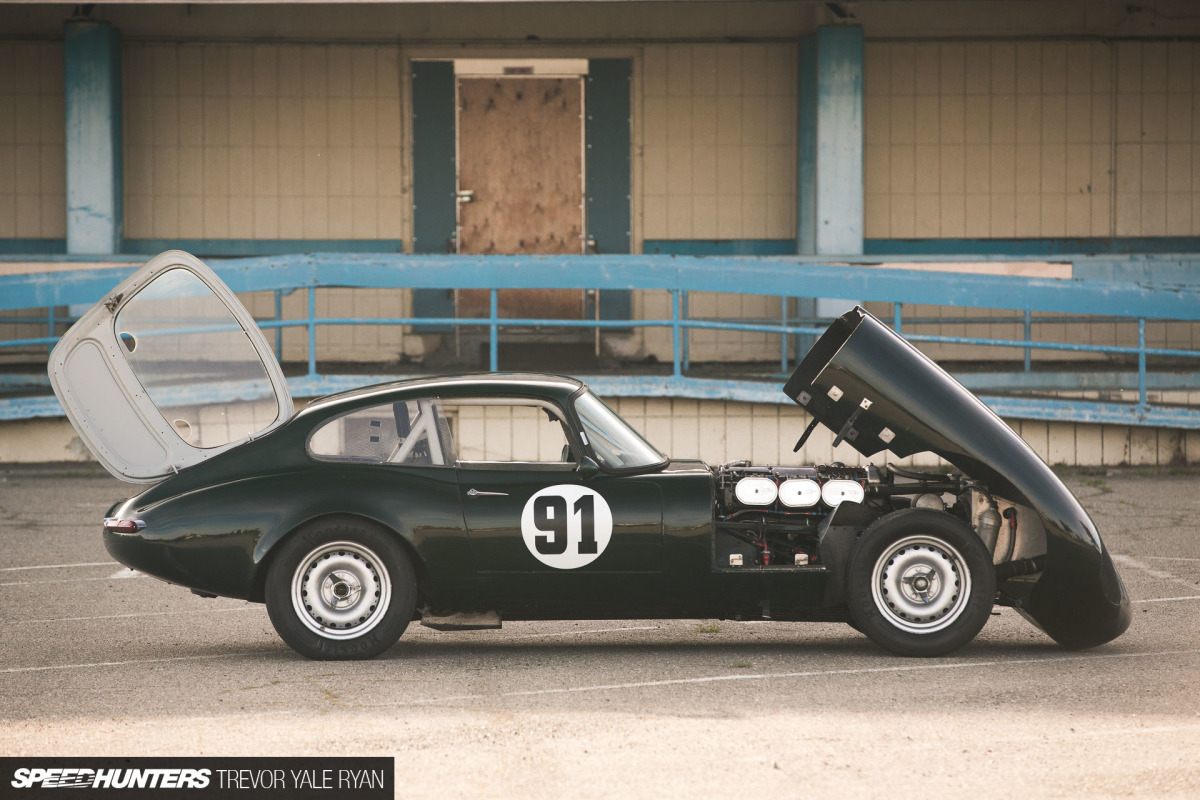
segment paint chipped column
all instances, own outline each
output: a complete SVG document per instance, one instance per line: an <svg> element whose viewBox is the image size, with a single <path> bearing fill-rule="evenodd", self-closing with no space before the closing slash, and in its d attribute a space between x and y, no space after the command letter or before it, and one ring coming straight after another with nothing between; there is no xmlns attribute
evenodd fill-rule
<svg viewBox="0 0 1200 800"><path fill-rule="evenodd" d="M821 27L817 31L816 78L815 253L820 254L858 255L863 253L863 32L861 27Z"/></svg>
<svg viewBox="0 0 1200 800"><path fill-rule="evenodd" d="M64 24L65 119L67 219L67 251L71 254L110 254L119 252L122 238L120 41L118 32L105 22L72 19Z"/></svg>
<svg viewBox="0 0 1200 800"><path fill-rule="evenodd" d="M826 26L799 40L799 58L797 192L797 252L802 255L861 255L863 251L864 205L863 154L863 29L856 26ZM855 305L851 299L822 298L814 300L799 300L800 317L834 318ZM812 342L801 342L802 348Z"/></svg>

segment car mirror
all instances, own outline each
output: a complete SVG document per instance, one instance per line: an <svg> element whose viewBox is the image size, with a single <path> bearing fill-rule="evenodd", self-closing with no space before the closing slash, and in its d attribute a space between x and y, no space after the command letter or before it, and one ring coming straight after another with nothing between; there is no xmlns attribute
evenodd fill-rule
<svg viewBox="0 0 1200 800"><path fill-rule="evenodd" d="M580 476L585 480L589 479L599 473L600 469L598 463L590 457L585 455L581 457L577 470Z"/></svg>

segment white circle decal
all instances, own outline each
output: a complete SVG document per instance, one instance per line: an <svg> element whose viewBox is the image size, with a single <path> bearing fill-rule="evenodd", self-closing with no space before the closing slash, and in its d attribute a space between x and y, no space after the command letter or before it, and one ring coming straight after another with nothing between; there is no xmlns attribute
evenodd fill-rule
<svg viewBox="0 0 1200 800"><path fill-rule="evenodd" d="M523 539L530 553L542 563L557 569L574 569L587 565L599 557L608 545L612 531L612 517L610 509L603 497L593 490L577 485L566 484L548 487L534 494L525 504L521 520Z"/></svg>

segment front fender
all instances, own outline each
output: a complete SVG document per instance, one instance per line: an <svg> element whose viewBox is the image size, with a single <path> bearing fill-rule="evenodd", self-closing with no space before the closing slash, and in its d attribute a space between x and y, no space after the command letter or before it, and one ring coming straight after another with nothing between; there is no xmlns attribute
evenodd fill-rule
<svg viewBox="0 0 1200 800"><path fill-rule="evenodd" d="M1017 608L1058 642L1076 648L1095 646L1114 639L1126 630L1132 618L1128 594L1090 517L1058 477L1008 425L940 367L862 308L856 308L836 320L806 356L784 388L784 392L866 457L887 450L901 457L929 450L989 487L994 494L1033 509L1039 515L1046 533L1045 568L1035 582L1021 581Z"/></svg>

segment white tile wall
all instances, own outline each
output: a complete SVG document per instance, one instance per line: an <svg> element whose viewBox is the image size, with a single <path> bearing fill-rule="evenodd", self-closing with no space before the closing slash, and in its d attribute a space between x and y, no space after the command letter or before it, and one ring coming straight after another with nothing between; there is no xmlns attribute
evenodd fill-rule
<svg viewBox="0 0 1200 800"><path fill-rule="evenodd" d="M1200 156L1200 86L1194 77L1200 63L1197 45L1191 42L1029 42L867 43L865 50L865 229L867 238L1015 238L1195 235L1200 229L1200 174L1192 166Z"/></svg>
<svg viewBox="0 0 1200 800"><path fill-rule="evenodd" d="M738 239L793 238L795 234L795 202L797 47L791 44L681 44L646 46L642 63L643 131L643 236L647 239Z"/></svg>
<svg viewBox="0 0 1200 800"><path fill-rule="evenodd" d="M759 464L796 465L827 463L837 460L850 465L889 463L928 466L939 464L940 460L926 453L900 459L886 452L867 460L845 444L832 448L833 434L820 425L799 453L791 453L791 446L811 419L799 407L680 399L609 398L606 402L659 449L677 458L701 458L712 465L749 457ZM1037 422L1014 420L1009 423L1050 465L1087 466L1131 464L1162 465L1200 462L1200 433L1124 426Z"/></svg>
<svg viewBox="0 0 1200 800"><path fill-rule="evenodd" d="M372 325L326 325L316 327L316 357L320 361L387 364L401 361L408 355L414 355L412 348L421 346L421 336L411 336L406 326ZM411 291L404 289L379 290L344 288L319 288L316 293L316 317L400 318L411 315ZM307 329L302 327L283 328L283 361L304 362L308 355ZM275 314L274 296L272 292L240 294L239 298L257 320L273 319ZM301 320L307 316L307 291L299 290L282 297L282 317L288 320ZM275 331L265 331L269 343L275 343Z"/></svg>
<svg viewBox="0 0 1200 800"><path fill-rule="evenodd" d="M402 239L399 46L325 45L131 43L124 46L125 233L128 238Z"/></svg>
<svg viewBox="0 0 1200 800"><path fill-rule="evenodd" d="M549 420L543 410L535 406L488 406L472 405L468 402L447 402L444 406L459 458L468 461L513 461L560 462L563 447L567 442L561 423Z"/></svg>
<svg viewBox="0 0 1200 800"><path fill-rule="evenodd" d="M0 41L0 238L66 238L65 168L65 136L62 44L57 42Z"/></svg>
<svg viewBox="0 0 1200 800"><path fill-rule="evenodd" d="M697 329L689 333L690 358L694 361L767 361L779 359L780 337L772 334ZM777 324L781 318L780 298L771 296L690 292L689 318L734 319L755 323ZM672 331L670 327L637 328L620 346L621 351L639 357L652 357L665 363L673 359ZM635 319L672 319L670 293L663 291L644 291L634 290L632 307ZM794 357L794 347L789 344L789 351Z"/></svg>
<svg viewBox="0 0 1200 800"><path fill-rule="evenodd" d="M791 446L810 419L797 407L763 406L735 402L629 398L610 398L606 401L655 446L676 458L701 458L712 465L752 457L758 463L788 465L827 463L836 459L848 464L861 464L864 460L844 444L832 449L832 434L820 426L799 454L791 454ZM1010 425L1044 458L1054 465L1090 466L1134 464L1165 466L1200 462L1200 432L1104 425L1010 421ZM92 460L65 418L0 422L0 461L17 463L46 461L87 461ZM512 437L511 453L531 455L528 433L518 421L498 416L458 422L460 443L470 437L502 452L506 445L496 440L503 432ZM924 454L901 460L882 453L873 462L918 465L936 465L936 459ZM557 458L554 437L547 436L544 445L539 437L538 458ZM493 429L487 439L489 423Z"/></svg>

